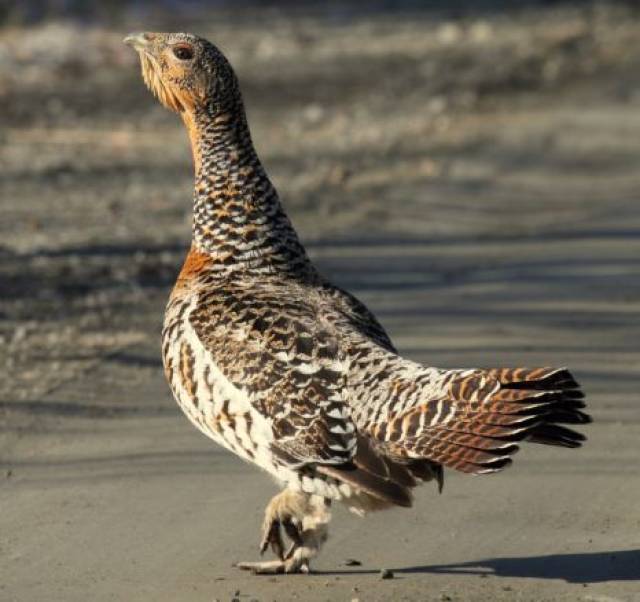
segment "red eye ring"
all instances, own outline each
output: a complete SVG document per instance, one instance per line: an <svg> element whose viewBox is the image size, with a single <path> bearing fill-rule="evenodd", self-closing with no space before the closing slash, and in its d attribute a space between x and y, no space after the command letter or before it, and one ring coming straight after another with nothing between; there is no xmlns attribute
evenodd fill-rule
<svg viewBox="0 0 640 602"><path fill-rule="evenodd" d="M180 44L182 45L177 45L173 47L173 52L174 56L180 60L188 60L192 59L194 54L193 49L190 45L184 44Z"/></svg>

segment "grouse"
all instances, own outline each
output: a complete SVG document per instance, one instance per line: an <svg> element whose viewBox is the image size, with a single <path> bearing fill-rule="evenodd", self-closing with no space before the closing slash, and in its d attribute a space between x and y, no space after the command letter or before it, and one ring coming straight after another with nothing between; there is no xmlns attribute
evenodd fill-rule
<svg viewBox="0 0 640 602"><path fill-rule="evenodd" d="M578 448L586 437L565 426L590 422L579 386L566 368L437 369L401 357L378 320L359 300L321 276L308 257L253 147L236 74L221 51L205 39L186 33L134 33L124 39L139 53L144 81L162 104L182 116L190 138L195 166L192 244L167 305L162 336L164 372L179 406L196 428L219 444L271 474L283 488L267 505L260 544L261 553L271 546L276 560L238 563L238 567L260 573L305 572L327 537L331 500L339 500L359 515L394 506L411 506L413 487L432 479L442 488L444 466L470 474L494 473L508 466L521 441Z"/></svg>

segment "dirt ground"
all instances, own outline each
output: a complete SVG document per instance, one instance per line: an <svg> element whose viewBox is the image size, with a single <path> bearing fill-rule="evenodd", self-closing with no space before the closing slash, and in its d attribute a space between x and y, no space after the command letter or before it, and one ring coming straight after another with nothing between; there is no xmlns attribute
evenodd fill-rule
<svg viewBox="0 0 640 602"><path fill-rule="evenodd" d="M327 7L209 9L177 16L139 9L105 25L85 25L62 20L31 25L6 24L0 31L0 597L8 601L354 601L399 600L640 601L640 413L637 390L640 357L640 12L630 3L522 3L517 11L458 1L448 13L408 3L405 10L389 10L385 2L365 14L362 3L327 3ZM441 496L430 486L419 492L415 507L357 519L337 507L330 539L311 576L255 577L232 569L233 561L255 559L262 509L276 489L266 476L214 446L187 423L170 397L160 366L159 335L164 303L188 244L192 169L186 137L178 119L160 107L143 87L135 55L120 43L125 32L141 29L191 29L217 42L235 64L245 95L256 145L313 257L335 282L353 291L376 312L405 356L444 367L515 365L569 365L584 386L594 419L583 450L523 448L510 471L474 479L449 473ZM381 580L380 568L392 569L394 579Z"/></svg>

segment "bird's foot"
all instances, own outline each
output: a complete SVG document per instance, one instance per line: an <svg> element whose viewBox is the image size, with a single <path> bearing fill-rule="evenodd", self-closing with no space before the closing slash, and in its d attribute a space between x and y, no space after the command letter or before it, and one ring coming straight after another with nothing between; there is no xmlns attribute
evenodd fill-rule
<svg viewBox="0 0 640 602"><path fill-rule="evenodd" d="M273 498L266 508L259 550L263 554L270 546L279 560L256 562L242 562L235 564L238 568L251 571L257 574L309 573L309 560L316 555L322 543L326 540L327 526L329 518L325 501L321 498L290 490L285 490ZM291 541L288 551L284 552L282 528Z"/></svg>
<svg viewBox="0 0 640 602"><path fill-rule="evenodd" d="M303 544L301 529L302 519L299 514L300 508L300 493L285 490L273 498L267 506L262 527L262 535L259 548L262 556L269 546L281 561L291 558L295 548ZM282 534L282 527L291 541L291 546L285 555Z"/></svg>
<svg viewBox="0 0 640 602"><path fill-rule="evenodd" d="M260 544L260 555L265 554L264 553L270 545L274 553L280 560L284 560L284 547L281 532L281 524L279 520L274 518L269 524L266 520L263 526L262 538Z"/></svg>
<svg viewBox="0 0 640 602"><path fill-rule="evenodd" d="M255 574L272 574L295 573L309 573L310 571L308 558L301 559L293 555L290 559L254 562L240 562L235 565L239 569L251 571Z"/></svg>

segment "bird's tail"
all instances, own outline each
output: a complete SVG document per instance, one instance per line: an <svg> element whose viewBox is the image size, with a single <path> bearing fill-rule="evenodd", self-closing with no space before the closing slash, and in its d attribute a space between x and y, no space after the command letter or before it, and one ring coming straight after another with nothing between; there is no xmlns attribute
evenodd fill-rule
<svg viewBox="0 0 640 602"><path fill-rule="evenodd" d="M393 433L384 444L390 457L423 458L466 473L489 473L503 469L511 463L511 457L519 448L519 443L523 441L573 448L580 446L585 439L584 435L562 425L579 425L591 422L591 418L582 411L585 406L579 385L567 369L540 368L530 369L525 368L455 371L451 372L443 399L414 406L392 419L388 432Z"/></svg>

